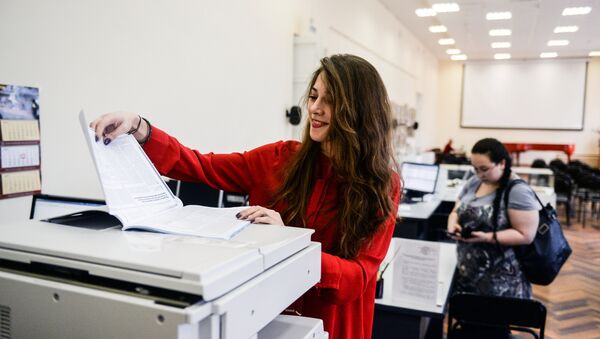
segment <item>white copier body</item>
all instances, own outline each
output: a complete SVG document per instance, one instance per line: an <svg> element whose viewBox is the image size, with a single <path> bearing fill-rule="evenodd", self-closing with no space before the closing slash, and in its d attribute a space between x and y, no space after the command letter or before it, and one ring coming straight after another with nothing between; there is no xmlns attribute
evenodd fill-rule
<svg viewBox="0 0 600 339"><path fill-rule="evenodd" d="M257 333L320 279L320 244L309 241L313 230L271 225L250 225L230 240L221 240L114 229L94 230L35 221L0 224L0 333L12 338L178 338L243 339L256 337Z"/></svg>

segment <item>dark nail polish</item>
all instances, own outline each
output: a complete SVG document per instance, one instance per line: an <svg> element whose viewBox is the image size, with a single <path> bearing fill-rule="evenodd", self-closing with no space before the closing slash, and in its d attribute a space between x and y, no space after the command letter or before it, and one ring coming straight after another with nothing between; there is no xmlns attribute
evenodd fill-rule
<svg viewBox="0 0 600 339"><path fill-rule="evenodd" d="M103 143L106 145L110 144L111 140L112 139L107 138L105 139L104 139Z"/></svg>
<svg viewBox="0 0 600 339"><path fill-rule="evenodd" d="M241 214L239 213L238 214L237 212L236 217L238 220L241 216Z"/></svg>
<svg viewBox="0 0 600 339"><path fill-rule="evenodd" d="M97 135L95 136L95 140L97 143L99 139Z"/></svg>

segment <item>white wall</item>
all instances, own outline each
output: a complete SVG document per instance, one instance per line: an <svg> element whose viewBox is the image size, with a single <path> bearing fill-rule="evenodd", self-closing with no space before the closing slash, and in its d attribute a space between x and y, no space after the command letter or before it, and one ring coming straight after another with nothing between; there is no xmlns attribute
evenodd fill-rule
<svg viewBox="0 0 600 339"><path fill-rule="evenodd" d="M385 83L391 100L400 105L407 104L418 109L417 116L420 126L415 136L418 150L422 150L430 143L435 132L432 121L435 111L435 102L437 98L437 84L438 60L377 0L335 0L337 1L314 2L320 6L313 11L314 25L324 41L328 54L339 53L350 53L359 55L370 61L379 71ZM421 93L421 100L417 103L417 93Z"/></svg>
<svg viewBox="0 0 600 339"><path fill-rule="evenodd" d="M435 98L437 61L377 0L282 1L268 0L201 1L197 0L118 1L64 0L0 0L0 83L40 87L42 150L42 192L49 194L101 198L99 184L77 122L77 114L83 107L90 118L112 110L129 110L142 113L154 124L175 135L183 142L204 151L226 152L248 149L268 142L294 137L284 115L285 109L296 103L292 101L293 34L314 34L328 54L340 52L361 54L376 65L385 81L392 99L401 104L414 104L417 92L422 94L423 116L432 116ZM30 197L0 201L0 219L4 221L28 218Z"/></svg>
<svg viewBox="0 0 600 339"><path fill-rule="evenodd" d="M437 107L437 134L433 144L441 148L451 137L454 141L453 146L457 148L462 146L468 151L477 140L487 137L493 137L505 142L522 142L558 144L565 143L572 143L576 144L575 157L594 163L599 153L598 144L600 135L597 131L600 127L600 97L596 94L600 92L600 59L591 59L588 67L585 110L583 131L560 131L489 129L460 128L461 89L462 79L462 64L453 62L440 62L438 87L439 99ZM557 156L550 152L527 152L522 155L521 163L530 163L534 157L552 157ZM564 119L574 118L565 115Z"/></svg>

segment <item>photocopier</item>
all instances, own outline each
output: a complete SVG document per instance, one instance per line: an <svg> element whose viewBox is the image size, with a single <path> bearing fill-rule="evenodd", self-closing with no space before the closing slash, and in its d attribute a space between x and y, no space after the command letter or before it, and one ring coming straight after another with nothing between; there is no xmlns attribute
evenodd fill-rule
<svg viewBox="0 0 600 339"><path fill-rule="evenodd" d="M199 338L220 339L327 338L321 320L279 315L283 310L320 280L321 245L310 240L313 230L281 226L251 224L231 239L225 240L134 231L122 231L117 228L89 229L30 220L20 222L0 223L0 338Z"/></svg>

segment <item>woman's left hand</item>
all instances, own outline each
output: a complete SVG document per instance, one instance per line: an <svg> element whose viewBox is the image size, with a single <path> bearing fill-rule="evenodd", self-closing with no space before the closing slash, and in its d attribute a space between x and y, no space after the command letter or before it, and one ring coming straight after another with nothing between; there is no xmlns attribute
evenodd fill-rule
<svg viewBox="0 0 600 339"><path fill-rule="evenodd" d="M248 208L239 212L236 216L239 219L244 220L248 220L256 224L263 224L284 225L284 224L280 215L278 212L261 206L252 206Z"/></svg>
<svg viewBox="0 0 600 339"><path fill-rule="evenodd" d="M471 233L471 237L464 239L465 238L460 239L465 242L472 243L492 243L493 241L493 232L472 231L474 232Z"/></svg>

